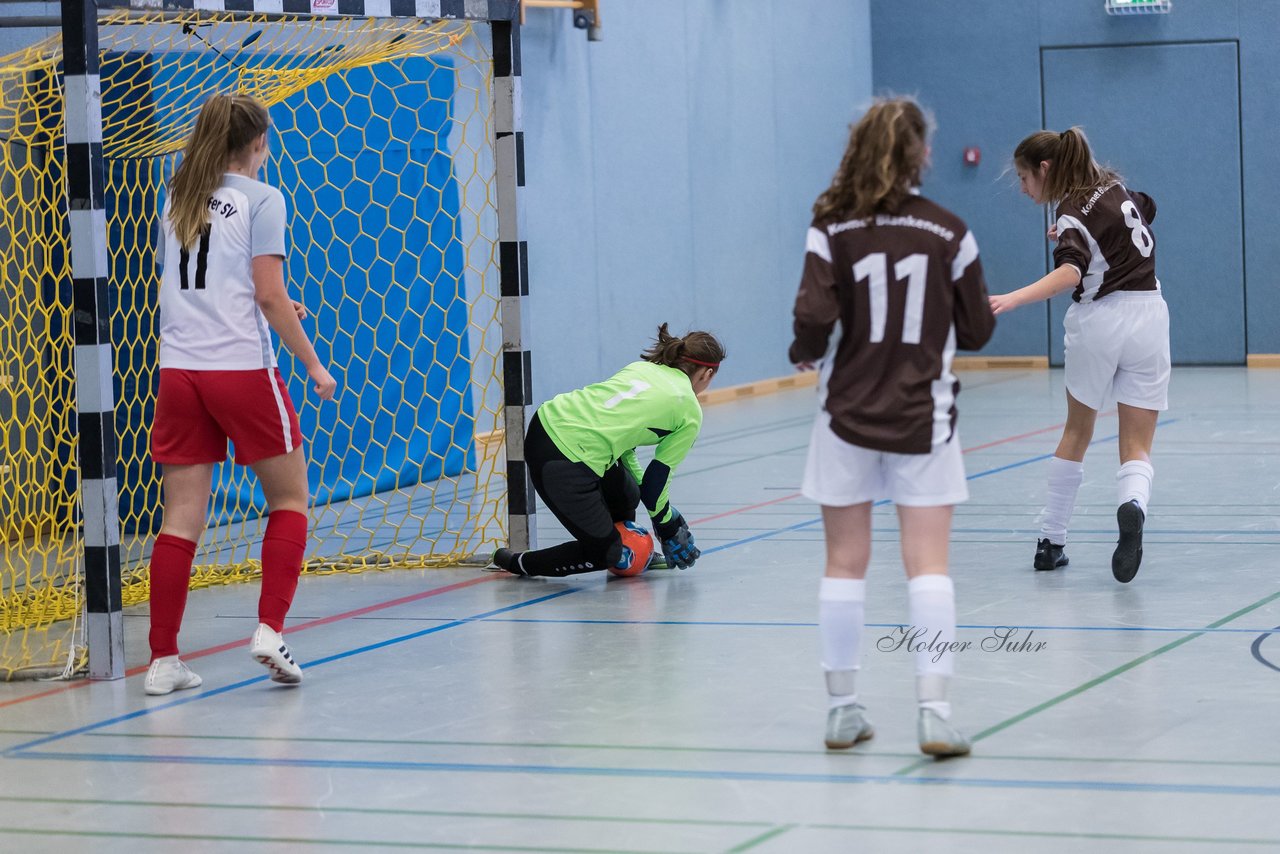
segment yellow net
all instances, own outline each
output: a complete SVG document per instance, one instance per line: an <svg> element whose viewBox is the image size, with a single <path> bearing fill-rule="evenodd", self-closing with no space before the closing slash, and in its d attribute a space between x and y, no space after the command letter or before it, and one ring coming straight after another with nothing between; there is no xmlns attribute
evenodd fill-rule
<svg viewBox="0 0 1280 854"><path fill-rule="evenodd" d="M146 600L148 550L160 523L160 475L147 450L157 381L157 241L165 188L201 105L211 92L251 93L271 108L273 151L263 179L284 191L289 213L287 271L291 295L306 304L313 341L339 381L338 402L321 404L310 394L304 370L281 348L281 367L302 420L314 506L307 572L455 565L487 553L505 537L505 481L501 450L502 395L490 56L487 30L464 23L192 13L116 14L100 20L104 141L125 605ZM61 667L79 656L75 618L83 608L78 527L71 295L63 163L59 39L0 58L0 677ZM225 464L215 471L210 523L193 576L193 587L254 577L266 503L248 471Z"/></svg>

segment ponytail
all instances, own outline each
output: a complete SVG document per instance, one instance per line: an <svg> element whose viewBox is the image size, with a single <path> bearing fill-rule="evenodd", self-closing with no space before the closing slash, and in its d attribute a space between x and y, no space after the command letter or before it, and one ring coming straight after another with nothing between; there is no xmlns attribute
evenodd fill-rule
<svg viewBox="0 0 1280 854"><path fill-rule="evenodd" d="M703 331L692 331L681 337L670 335L667 323L663 323L658 329L656 341L640 355L642 360L679 369L690 375L703 368L709 367L717 370L726 355L724 347L713 334Z"/></svg>
<svg viewBox="0 0 1280 854"><path fill-rule="evenodd" d="M1124 180L1115 170L1097 163L1093 156L1088 140L1082 128L1076 126L1062 132L1039 131L1030 135L1019 144L1014 154L1015 165L1033 172L1038 171L1041 163L1047 161L1050 165L1044 180L1043 201L1055 204L1064 201L1083 203L1094 191Z"/></svg>
<svg viewBox="0 0 1280 854"><path fill-rule="evenodd" d="M169 184L169 217L180 245L189 249L200 237L208 223L208 198L220 185L230 160L268 130L270 124L268 111L257 101L247 96L215 94L208 99L201 110L181 160Z"/></svg>

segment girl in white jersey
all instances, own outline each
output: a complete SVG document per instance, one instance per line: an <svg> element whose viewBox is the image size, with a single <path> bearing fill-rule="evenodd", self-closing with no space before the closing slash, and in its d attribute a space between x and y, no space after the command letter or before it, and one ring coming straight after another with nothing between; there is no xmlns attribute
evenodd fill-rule
<svg viewBox="0 0 1280 854"><path fill-rule="evenodd" d="M989 298L996 315L1074 288L1073 303L1065 318L1065 372L1068 413L1063 435L1049 466L1047 501L1033 565L1036 570L1054 570L1069 563L1064 550L1077 492L1083 477L1083 458L1092 439L1098 412L1113 398L1118 407L1120 468L1117 519L1120 537L1112 558L1113 577L1125 584L1137 574L1142 558L1142 535L1154 471L1149 459L1159 412L1166 409L1170 369L1168 312L1155 271L1154 201L1146 194L1128 190L1114 171L1098 164L1080 127L1060 133L1040 130L1019 144L1013 157L1023 192L1038 204L1053 203L1057 207L1049 238L1058 242L1054 252L1055 269L1035 283L1010 293Z"/></svg>
<svg viewBox="0 0 1280 854"><path fill-rule="evenodd" d="M281 636L301 568L307 533L308 483L298 419L275 361L269 326L304 365L320 399L332 399L337 385L318 357L300 323L306 312L288 296L284 282L285 214L283 194L255 179L268 155L269 113L250 97L214 95L203 106L181 162L171 181L163 217L163 272L160 291L160 381L152 431L152 455L163 471L163 524L152 551L150 580L151 664L143 688L150 695L199 686L202 680L180 660L177 642L193 559L205 527L214 466L226 459L228 439L235 443L235 462L252 468L263 488L270 511L261 552L263 580L259 603L259 625L251 640L250 655L268 668L274 681L296 685L303 676Z"/></svg>
<svg viewBox="0 0 1280 854"><path fill-rule="evenodd" d="M520 576L560 576L609 569L619 575L640 574L649 565L626 545L617 525L633 528L638 504L645 503L668 566L690 568L701 554L683 517L668 501L670 477L697 439L703 421L697 396L709 386L726 354L722 344L710 333L696 330L681 337L671 335L665 323L658 330L657 341L635 361L607 380L556 396L539 407L530 424L525 442L525 457L536 492L575 539L560 545L522 553L500 547L492 558L497 567ZM653 461L642 470L634 451L639 445L656 445Z"/></svg>

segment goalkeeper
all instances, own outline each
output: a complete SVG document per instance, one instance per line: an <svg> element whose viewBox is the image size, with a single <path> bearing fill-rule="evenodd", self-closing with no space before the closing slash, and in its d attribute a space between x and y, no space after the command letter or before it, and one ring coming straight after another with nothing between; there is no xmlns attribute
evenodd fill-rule
<svg viewBox="0 0 1280 854"><path fill-rule="evenodd" d="M676 338L663 323L654 344L640 358L605 381L557 396L540 406L529 425L524 452L536 492L575 540L568 543L523 553L500 547L493 556L494 565L515 575L557 577L612 568L628 569L635 558L614 526L616 522L635 521L637 505L644 502L668 567L689 568L700 555L684 517L669 503L670 477L698 438L703 416L697 396L709 386L726 354L722 345L712 334L698 330ZM640 445L656 445L653 461L642 470L634 450Z"/></svg>

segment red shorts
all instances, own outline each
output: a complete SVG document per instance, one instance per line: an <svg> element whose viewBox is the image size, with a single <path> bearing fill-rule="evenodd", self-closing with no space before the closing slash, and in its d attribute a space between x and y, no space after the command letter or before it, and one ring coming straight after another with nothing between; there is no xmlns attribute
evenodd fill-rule
<svg viewBox="0 0 1280 854"><path fill-rule="evenodd" d="M227 439L235 444L235 463L245 465L288 453L301 446L301 432L298 418L278 369L223 371L217 370L203 371L166 368L161 370L151 437L152 458L159 463L188 465L223 462L227 457Z"/></svg>

